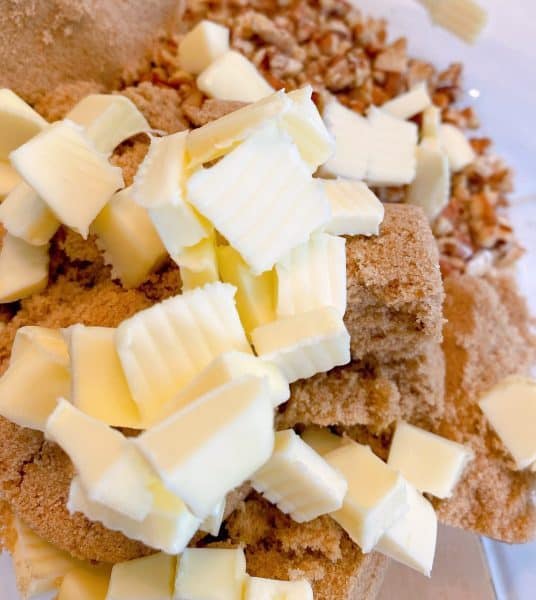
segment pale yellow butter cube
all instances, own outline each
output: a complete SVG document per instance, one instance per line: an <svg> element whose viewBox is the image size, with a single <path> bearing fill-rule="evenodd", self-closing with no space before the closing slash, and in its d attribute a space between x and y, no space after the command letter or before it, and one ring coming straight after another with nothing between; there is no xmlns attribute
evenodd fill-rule
<svg viewBox="0 0 536 600"><path fill-rule="evenodd" d="M480 407L494 430L513 457L518 469L526 468L536 461L536 381L525 377L517 376L511 376L501 381L484 395L479 402Z"/></svg>
<svg viewBox="0 0 536 600"><path fill-rule="evenodd" d="M209 97L225 100L248 102L255 102L273 93L273 89L259 72L254 64L243 55L233 50L229 50L217 58L201 72L197 79L197 87Z"/></svg>
<svg viewBox="0 0 536 600"><path fill-rule="evenodd" d="M257 354L263 359L277 365L283 372L290 384L299 379L311 377L316 373L328 371L334 367L350 363L350 336L338 311L332 307L327 307L276 320L257 328L251 334L253 344Z"/></svg>
<svg viewBox="0 0 536 600"><path fill-rule="evenodd" d="M229 41L230 33L228 28L208 20L202 20L192 29L186 34L179 44L178 53L179 64L181 68L190 73L197 75L210 65L215 59L224 54L229 50Z"/></svg>
<svg viewBox="0 0 536 600"><path fill-rule="evenodd" d="M311 585L307 580L284 581L254 577L247 577L245 585L244 600L313 600L313 593Z"/></svg>
<svg viewBox="0 0 536 600"><path fill-rule="evenodd" d="M88 327L78 324L70 328L69 352L71 360L71 390L70 399L74 406L86 414L114 427L143 428L137 406L133 400L115 348L115 328L97 327Z"/></svg>
<svg viewBox="0 0 536 600"><path fill-rule="evenodd" d="M10 360L10 365L19 359L25 356L32 356L37 353L40 354L48 354L60 361L68 368L69 366L69 357L67 345L62 331L55 329L39 326L23 326L17 330L11 351Z"/></svg>
<svg viewBox="0 0 536 600"><path fill-rule="evenodd" d="M90 499L103 504L135 520L143 520L150 512L154 500L149 487L154 478L154 473L132 443L118 431L83 413L64 399L60 399L56 408L47 421L45 432L48 439L55 442L64 450L71 460Z"/></svg>
<svg viewBox="0 0 536 600"><path fill-rule="evenodd" d="M174 599L179 600L242 600L243 587L246 577L246 561L244 552L241 548L233 549L187 548L178 561Z"/></svg>
<svg viewBox="0 0 536 600"><path fill-rule="evenodd" d="M0 160L6 160L10 153L33 137L49 125L44 118L43 118L10 89L5 88L0 90Z"/></svg>
<svg viewBox="0 0 536 600"><path fill-rule="evenodd" d="M447 155L451 171L455 173L459 172L475 160L476 155L464 133L458 128L451 124L445 123L440 126L439 133L439 141L442 149Z"/></svg>
<svg viewBox="0 0 536 600"><path fill-rule="evenodd" d="M83 98L65 117L84 127L88 137L99 151L107 154L112 152L120 143L137 134L150 131L150 125L142 114L130 99L119 94L90 94Z"/></svg>
<svg viewBox="0 0 536 600"><path fill-rule="evenodd" d="M11 165L7 160L0 159L0 201L8 195L22 180L15 169Z"/></svg>
<svg viewBox="0 0 536 600"><path fill-rule="evenodd" d="M389 466L399 471L408 482L416 487L419 491L429 493L439 498L447 498L451 496L457 483L460 479L467 464L473 457L473 452L467 447L401 421L397 425L391 444L388 461Z"/></svg>
<svg viewBox="0 0 536 600"><path fill-rule="evenodd" d="M433 22L449 31L467 43L471 44L475 42L485 26L487 22L487 13L478 3L473 0L419 0L428 9Z"/></svg>
<svg viewBox="0 0 536 600"><path fill-rule="evenodd" d="M422 115L421 132L421 139L438 139L441 125L441 111L436 105L431 105L423 111Z"/></svg>
<svg viewBox="0 0 536 600"><path fill-rule="evenodd" d="M214 536L218 536L223 522L225 512L226 504L226 499L224 498L218 503L210 514L204 519L199 528L199 530L210 534Z"/></svg>
<svg viewBox="0 0 536 600"><path fill-rule="evenodd" d="M138 313L120 324L116 333L116 346L129 387L144 421L151 422L158 418L162 407L173 398L216 357L224 352L234 350L251 353L234 301L235 288L227 284L216 282L166 300Z"/></svg>
<svg viewBox="0 0 536 600"><path fill-rule="evenodd" d="M348 482L348 489L342 508L332 514L333 518L344 528L353 541L359 545L362 552L367 553L371 551L381 537L408 509L406 485L401 476L371 452L369 447L353 442L327 453L324 458L331 466L341 472Z"/></svg>
<svg viewBox="0 0 536 600"><path fill-rule="evenodd" d="M70 121L63 121L50 125L47 129L10 154L12 164L23 178L47 204L58 220L86 237L91 223L114 193L124 186L121 168L110 165L105 155L98 151L80 126Z"/></svg>
<svg viewBox="0 0 536 600"><path fill-rule="evenodd" d="M216 252L215 236L211 236L202 240L195 245L184 249L179 255L172 257L174 261L179 267L182 283L182 292L187 291L219 280L218 266Z"/></svg>
<svg viewBox="0 0 536 600"><path fill-rule="evenodd" d="M171 600L173 596L173 584L176 567L176 557L160 553L150 556L115 564L112 570L108 592L105 600Z"/></svg>
<svg viewBox="0 0 536 600"><path fill-rule="evenodd" d="M273 409L267 380L249 376L244 376L208 393L162 422L154 426L137 438L134 442L160 476L166 487L182 498L195 515L202 519L208 516L225 495L252 475L271 455L274 441L273 422Z"/></svg>
<svg viewBox="0 0 536 600"><path fill-rule="evenodd" d="M106 263L112 265L112 277L120 279L124 287L129 288L137 287L146 280L149 274L161 266L168 256L167 252L160 238L146 209L140 206L131 197L132 188L128 188L114 194L110 200L99 214L91 226L91 232L97 236L97 244L103 252Z"/></svg>
<svg viewBox="0 0 536 600"><path fill-rule="evenodd" d="M57 598L57 600L105 600L109 585L111 570L111 566L94 566L88 563L72 570L68 572L62 580Z"/></svg>
<svg viewBox="0 0 536 600"><path fill-rule="evenodd" d="M23 240L6 233L3 238L3 242L0 254L0 304L16 301L40 292L46 288L48 282L49 250L48 245L36 246L29 244Z"/></svg>
<svg viewBox="0 0 536 600"><path fill-rule="evenodd" d="M291 429L276 432L274 451L269 461L262 466L251 478L253 488L274 504L283 512L290 515L292 519L300 523L312 520L321 515L341 509L347 489L347 481Z"/></svg>
<svg viewBox="0 0 536 600"><path fill-rule="evenodd" d="M59 226L59 222L45 202L39 196L27 183L21 182L11 191L0 206L0 221L9 233L33 245L39 246L47 244L56 232Z"/></svg>
<svg viewBox="0 0 536 600"><path fill-rule="evenodd" d="M319 455L324 456L329 452L338 448L351 441L347 438L342 437L331 433L326 427L312 426L308 426L301 434L302 440L314 449Z"/></svg>
<svg viewBox="0 0 536 600"><path fill-rule="evenodd" d="M381 108L393 116L402 119L408 119L424 111L431 106L431 99L428 91L426 82L421 82L408 91L383 104Z"/></svg>

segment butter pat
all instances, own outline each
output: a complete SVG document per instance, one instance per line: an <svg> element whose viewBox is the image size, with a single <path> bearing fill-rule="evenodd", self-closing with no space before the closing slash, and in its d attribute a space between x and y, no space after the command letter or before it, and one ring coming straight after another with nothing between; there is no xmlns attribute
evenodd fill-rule
<svg viewBox="0 0 536 600"><path fill-rule="evenodd" d="M230 285L216 282L169 299L140 312L121 323L116 332L116 346L130 390L144 421L149 422L159 417L161 408L207 366L216 357L224 352L234 350L251 354L251 349L245 336L234 302L235 289Z"/></svg>
<svg viewBox="0 0 536 600"><path fill-rule="evenodd" d="M229 50L214 60L197 78L197 87L209 97L225 100L248 102L255 102L273 93L273 89L259 72L253 63L240 53L233 50Z"/></svg>
<svg viewBox="0 0 536 600"><path fill-rule="evenodd" d="M160 553L126 562L115 564L112 570L110 582L106 600L171 600L173 596L173 583L176 565L176 557Z"/></svg>
<svg viewBox="0 0 536 600"><path fill-rule="evenodd" d="M188 405L201 396L232 381L247 375L266 379L269 387L269 392L274 408L290 398L290 389L286 379L278 367L248 353L233 351L229 351L219 355L172 400L163 408L159 418L163 419Z"/></svg>
<svg viewBox="0 0 536 600"><path fill-rule="evenodd" d="M88 137L94 144L96 149L106 154L111 153L120 143L137 134L150 131L150 125L142 114L131 100L119 94L92 94L83 98L65 117L84 127Z"/></svg>
<svg viewBox="0 0 536 600"><path fill-rule="evenodd" d="M185 249L177 256L173 257L173 259L179 267L182 283L182 292L187 291L219 280L218 266L217 262L215 236L211 236L202 240L195 245Z"/></svg>
<svg viewBox="0 0 536 600"><path fill-rule="evenodd" d="M487 12L478 4L473 0L443 0L431 2L430 0L420 0L428 9L432 20L438 25L451 32L464 41L470 44L474 43L487 23Z"/></svg>
<svg viewBox="0 0 536 600"><path fill-rule="evenodd" d="M484 395L479 403L481 409L505 446L514 458L517 468L522 469L526 468L536 461L536 438L535 434L536 422L536 380L518 376L511 376L501 381Z"/></svg>
<svg viewBox="0 0 536 600"><path fill-rule="evenodd" d="M148 276L164 262L167 257L167 252L145 208L138 205L131 197L132 189L128 188L115 193L99 214L91 226L91 232L97 236L97 244L104 253L105 263L112 265L112 277L119 279L125 288L137 287L146 280Z"/></svg>
<svg viewBox="0 0 536 600"><path fill-rule="evenodd" d="M139 205L147 209L155 227L170 256L177 256L187 247L193 246L211 233L211 227L199 217L185 199L183 192L187 132L181 132L161 138L151 137L150 148L135 177L132 189L132 196Z"/></svg>
<svg viewBox="0 0 536 600"><path fill-rule="evenodd" d="M7 160L0 160L0 201L6 196L22 181L20 177L16 171Z"/></svg>
<svg viewBox="0 0 536 600"><path fill-rule="evenodd" d="M350 337L341 316L335 308L327 307L280 319L256 329L252 332L252 341L257 353L262 359L276 364L283 372L290 384L299 379L310 377L317 373L328 371L334 367L350 363Z"/></svg>
<svg viewBox="0 0 536 600"><path fill-rule="evenodd" d="M19 97L8 88L0 89L0 130L2 133L0 140L0 160L6 160L10 153L36 135L42 130L48 126L48 123L35 111Z"/></svg>
<svg viewBox="0 0 536 600"><path fill-rule="evenodd" d="M310 584L307 580L283 581L253 577L247 577L245 585L244 600L313 600L313 592Z"/></svg>
<svg viewBox="0 0 536 600"><path fill-rule="evenodd" d="M170 554L177 554L183 551L193 537L200 525L200 520L192 515L180 498L165 489L159 481L150 486L153 499L153 505L148 515L143 520L138 521L91 500L83 488L79 478L75 477L71 483L67 507L71 515L78 512L85 515L88 519L102 523L108 529L121 532L130 539L137 540L152 548L160 550Z"/></svg>
<svg viewBox="0 0 536 600"><path fill-rule="evenodd" d="M103 504L133 519L142 520L149 514L153 500L148 487L154 476L150 469L133 445L119 432L109 427L100 421L86 415L63 399L60 399L56 408L47 421L45 433L47 438L55 442L67 453L79 475L80 480L90 499Z"/></svg>
<svg viewBox="0 0 536 600"><path fill-rule="evenodd" d="M228 28L208 20L203 20L185 35L179 45L178 52L179 64L181 68L188 72L196 75L200 73L212 63L215 59L224 54L229 50L229 39L230 33Z"/></svg>
<svg viewBox="0 0 536 600"><path fill-rule="evenodd" d="M258 377L244 376L210 392L164 421L154 426L136 439L135 443L161 477L165 486L183 499L195 515L202 519L208 516L225 495L252 475L271 455L274 441L273 424L273 408L267 381Z"/></svg>
<svg viewBox="0 0 536 600"><path fill-rule="evenodd" d="M68 572L62 580L58 595L56 600L105 600L109 584L111 568L108 566L95 566L88 564L74 569Z"/></svg>
<svg viewBox="0 0 536 600"><path fill-rule="evenodd" d="M131 396L115 346L115 328L97 327L88 327L78 324L70 328L69 352L71 360L72 383L70 399L73 404L84 413L114 427L141 428L141 421L138 409Z"/></svg>
<svg viewBox="0 0 536 600"><path fill-rule="evenodd" d="M87 238L89 226L113 194L124 185L121 169L110 165L105 155L99 152L84 132L81 127L69 121L61 121L50 126L44 131L16 150L10 156L12 164L23 178L47 204L58 220Z"/></svg>
<svg viewBox="0 0 536 600"><path fill-rule="evenodd" d="M460 171L474 161L476 156L469 142L462 131L454 125L448 124L441 124L439 132L439 139L441 147L448 157L450 170L455 173Z"/></svg>
<svg viewBox="0 0 536 600"><path fill-rule="evenodd" d="M436 105L431 105L422 112L421 139L438 139L441 125L441 111Z"/></svg>
<svg viewBox="0 0 536 600"><path fill-rule="evenodd" d="M190 201L215 227L241 255L256 274L267 271L290 250L295 246L306 241L312 232L326 223L329 218L329 204L320 183L312 178L308 166L303 161L296 147L288 135L272 123L255 133L211 168L198 170L189 180L187 186Z"/></svg>
<svg viewBox="0 0 536 600"><path fill-rule="evenodd" d="M397 426L391 445L388 462L389 466L399 471L408 482L416 487L419 491L429 493L439 498L447 498L451 496L467 464L473 457L472 451L464 446L424 430L400 421Z"/></svg>
<svg viewBox="0 0 536 600"><path fill-rule="evenodd" d="M293 520L300 523L308 521L341 508L347 489L346 480L292 430L290 429L276 432L274 451L269 461L251 477L253 488L267 498L271 503L276 504L281 511L290 515Z"/></svg>
<svg viewBox="0 0 536 600"><path fill-rule="evenodd" d="M393 116L402 119L408 119L422 112L432 104L428 91L426 82L421 82L408 91L383 104L381 108Z"/></svg>
<svg viewBox="0 0 536 600"><path fill-rule="evenodd" d="M379 234L379 229L384 217L384 208L382 203L364 182L345 179L324 180L324 188L331 206L331 218L324 228L326 232L336 235L363 235L370 236Z"/></svg>
<svg viewBox="0 0 536 600"><path fill-rule="evenodd" d="M69 359L66 345L58 332L35 327L22 327L17 332L9 367L0 379L0 415L23 427L44 431L48 417L54 410L58 397L69 395L70 384ZM40 335L36 330L44 329L41 336L45 341L41 342Z"/></svg>
<svg viewBox="0 0 536 600"><path fill-rule="evenodd" d="M420 572L429 578L431 574L435 553L437 534L437 517L433 506L412 486L406 483L406 488L409 510L384 533L375 547L376 550L401 563Z"/></svg>
<svg viewBox="0 0 536 600"><path fill-rule="evenodd" d="M346 310L346 264L345 239L325 233L314 233L309 241L294 248L280 261L276 265L277 289L277 317L283 317L290 316L325 307L334 307L342 318Z"/></svg>
<svg viewBox="0 0 536 600"><path fill-rule="evenodd" d="M381 537L408 509L406 486L401 476L373 454L369 447L356 443L349 443L326 454L324 458L331 466L341 472L348 482L348 490L342 508L331 515L336 522L344 528L353 541L359 545L363 553L370 552Z"/></svg>
<svg viewBox="0 0 536 600"><path fill-rule="evenodd" d="M330 432L327 428L315 426L309 426L302 432L301 437L303 441L314 449L320 456L324 456L328 453L350 442L348 438L341 437Z"/></svg>
<svg viewBox="0 0 536 600"><path fill-rule="evenodd" d="M187 548L179 560L175 585L175 599L180 600L242 600L243 587L246 577L246 562L244 553L242 549Z"/></svg>
<svg viewBox="0 0 536 600"><path fill-rule="evenodd" d="M224 519L225 510L226 506L226 499L224 498L216 505L211 514L208 515L200 525L199 530L210 534L214 536L218 536Z"/></svg>
<svg viewBox="0 0 536 600"><path fill-rule="evenodd" d="M39 246L47 244L59 227L59 222L47 205L29 185L22 181L8 195L0 206L0 221L9 233L33 245Z"/></svg>
<svg viewBox="0 0 536 600"><path fill-rule="evenodd" d="M237 287L236 298L236 305L245 331L249 335L252 330L271 321L275 320L275 305L276 285L275 274L273 270L266 271L260 275L254 275L246 263L235 249L230 246L220 246L216 249L220 276L221 280Z"/></svg>
<svg viewBox="0 0 536 600"><path fill-rule="evenodd" d="M0 252L0 304L16 301L40 292L45 289L48 282L49 250L48 245L36 246L29 244L23 240L6 233L3 238L2 248Z"/></svg>

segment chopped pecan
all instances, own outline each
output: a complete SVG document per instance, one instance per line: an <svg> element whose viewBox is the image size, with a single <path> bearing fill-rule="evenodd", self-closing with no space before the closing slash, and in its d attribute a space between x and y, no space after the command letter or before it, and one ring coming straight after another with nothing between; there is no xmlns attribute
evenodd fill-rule
<svg viewBox="0 0 536 600"><path fill-rule="evenodd" d="M405 38L400 38L393 43L377 56L374 62L375 69L386 71L388 72L403 73L407 70L408 65L407 48L407 42Z"/></svg>

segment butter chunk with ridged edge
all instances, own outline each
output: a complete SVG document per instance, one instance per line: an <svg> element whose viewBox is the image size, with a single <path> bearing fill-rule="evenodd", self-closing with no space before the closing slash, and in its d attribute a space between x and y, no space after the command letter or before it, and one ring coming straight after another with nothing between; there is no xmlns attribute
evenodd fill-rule
<svg viewBox="0 0 536 600"><path fill-rule="evenodd" d="M174 261L179 267L182 284L182 292L201 287L208 283L219 281L218 265L217 261L215 236L211 235L194 245L184 249L179 255L172 257Z"/></svg>
<svg viewBox="0 0 536 600"><path fill-rule="evenodd" d="M0 159L0 201L8 195L22 180L16 171L7 160Z"/></svg>
<svg viewBox="0 0 536 600"><path fill-rule="evenodd" d="M244 600L313 600L313 591L310 583L306 580L283 581L279 580L256 577L247 577L246 580L244 594Z"/></svg>
<svg viewBox="0 0 536 600"><path fill-rule="evenodd" d="M421 82L406 92L399 95L381 106L381 109L387 112L393 116L402 119L408 119L422 112L431 105L431 99L428 92L426 82Z"/></svg>
<svg viewBox="0 0 536 600"><path fill-rule="evenodd" d="M215 59L224 54L229 50L229 41L230 33L228 28L209 20L202 20L184 36L179 45L178 52L178 58L180 67L189 73L196 75L200 73L212 63Z"/></svg>
<svg viewBox="0 0 536 600"><path fill-rule="evenodd" d="M388 461L389 466L399 471L407 481L420 491L428 493L440 498L447 498L451 496L457 483L460 479L467 464L473 457L472 450L460 444L401 421L397 425L391 444Z"/></svg>
<svg viewBox="0 0 536 600"><path fill-rule="evenodd" d="M346 310L346 265L345 238L323 233L315 233L310 237L309 241L294 248L280 261L275 266L277 282L277 317L283 317L290 316L321 308L332 306L342 317Z"/></svg>
<svg viewBox="0 0 536 600"><path fill-rule="evenodd" d="M142 520L149 514L153 501L149 486L155 475L137 450L124 435L98 420L86 415L64 399L60 399L56 408L47 421L45 432L47 438L57 443L70 458L90 499L103 504L133 519Z"/></svg>
<svg viewBox="0 0 536 600"><path fill-rule="evenodd" d="M308 166L304 162L290 136L274 123L269 123L210 168L197 171L187 182L188 196L191 202L215 227L241 255L251 268L254 274L259 274L271 269L276 262L295 246L308 240L311 233L326 223L330 215L330 207L321 184L312 178Z"/></svg>
<svg viewBox="0 0 536 600"><path fill-rule="evenodd" d="M176 557L160 553L114 565L112 571L106 600L171 600L173 596L173 584L176 567Z"/></svg>
<svg viewBox="0 0 536 600"><path fill-rule="evenodd" d="M46 426L46 421L55 408L58 397L67 396L70 390L69 356L66 345L59 332L38 327L26 326L17 331L9 366L0 379L0 415L23 427L44 431Z"/></svg>
<svg viewBox="0 0 536 600"><path fill-rule="evenodd" d="M105 600L108 589L111 571L111 566L96 566L89 564L85 564L70 571L63 578L58 593L57 600L97 600Z"/></svg>
<svg viewBox="0 0 536 600"><path fill-rule="evenodd" d="M269 461L251 477L252 487L294 520L300 523L314 519L324 514L328 514L341 508L347 489L346 480L291 429L276 432L274 451Z"/></svg>
<svg viewBox="0 0 536 600"><path fill-rule="evenodd" d="M6 233L3 238L3 243L0 252L0 304L12 302L31 296L44 290L48 284L49 245L37 246L29 244L23 240Z"/></svg>
<svg viewBox="0 0 536 600"><path fill-rule="evenodd" d="M91 223L116 191L124 186L121 168L110 165L106 156L97 150L82 128L70 121L62 121L51 125L41 133L11 153L10 158L13 165L22 177L47 204L58 220L86 238Z"/></svg>
<svg viewBox="0 0 536 600"><path fill-rule="evenodd" d="M138 205L132 198L132 188L127 188L114 194L91 225L90 231L97 236L97 246L103 251L105 262L112 266L112 278L119 278L124 288L135 288L145 281L150 274L161 266L168 256L167 252L150 218L146 209Z"/></svg>
<svg viewBox="0 0 536 600"><path fill-rule="evenodd" d="M273 408L267 379L249 376L244 376L210 392L142 434L134 442L160 476L165 486L183 499L192 512L201 519L206 518L226 494L246 480L269 459L273 449L274 438L273 425Z"/></svg>
<svg viewBox="0 0 536 600"><path fill-rule="evenodd" d="M174 599L179 600L242 600L243 588L246 577L246 562L244 551L240 548L233 549L189 548L181 556L178 563Z"/></svg>
<svg viewBox="0 0 536 600"><path fill-rule="evenodd" d="M350 336L338 311L331 307L327 307L279 319L252 331L252 341L256 352L261 358L277 365L283 372L290 383L297 380L311 377L317 373L328 371L334 367L350 363Z"/></svg>
<svg viewBox="0 0 536 600"><path fill-rule="evenodd" d="M147 209L155 227L168 252L172 257L180 254L185 248L193 246L210 234L212 229L208 223L201 218L187 201L184 194L185 164L185 156L187 132L179 132L162 138L152 137L149 149L135 176L132 188L132 196L139 205Z"/></svg>
<svg viewBox="0 0 536 600"><path fill-rule="evenodd" d="M251 353L234 301L235 287L217 282L181 294L139 312L119 325L116 332L116 346L129 387L143 420L149 422L157 418L162 407L173 398L216 357L222 353L233 350Z"/></svg>
<svg viewBox="0 0 536 600"><path fill-rule="evenodd" d="M327 462L344 476L349 484L342 508L331 515L360 548L363 553L370 552L384 533L400 518L406 513L408 509L406 485L402 477L371 452L369 447L353 442L327 453L324 457Z"/></svg>

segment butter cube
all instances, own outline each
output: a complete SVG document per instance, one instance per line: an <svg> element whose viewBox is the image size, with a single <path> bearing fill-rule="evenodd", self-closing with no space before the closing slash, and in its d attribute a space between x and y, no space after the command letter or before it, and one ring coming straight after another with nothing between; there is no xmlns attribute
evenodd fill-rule
<svg viewBox="0 0 536 600"><path fill-rule="evenodd" d="M332 307L336 309L340 316L344 316L346 309L346 262L345 239L325 233L314 233L308 241L294 248L283 259L276 263L277 291L277 314L278 318L290 316L325 307Z"/></svg>
<svg viewBox="0 0 536 600"><path fill-rule="evenodd" d="M155 227L170 256L177 256L186 248L196 244L211 233L211 226L200 218L186 200L183 193L187 131L159 138L151 137L151 144L148 152L136 174L132 188L132 196L139 205L147 209Z"/></svg>
<svg viewBox="0 0 536 600"><path fill-rule="evenodd" d="M96 149L106 154L111 153L120 143L137 134L151 130L148 122L132 101L128 98L119 94L90 94L84 98L67 114L66 118L84 127L88 137L94 144Z"/></svg>
<svg viewBox="0 0 536 600"><path fill-rule="evenodd" d="M120 432L109 427L100 421L84 414L65 400L60 399L56 408L47 421L45 432L48 439L55 442L67 453L79 475L82 484L90 499L103 504L133 519L141 521L149 514L154 500L148 486L154 478L154 474L134 446Z"/></svg>
<svg viewBox="0 0 536 600"><path fill-rule="evenodd" d="M142 428L140 415L127 384L115 346L115 328L97 327L89 327L79 324L71 327L69 349L71 364L72 382L70 399L74 406L86 414L114 427Z"/></svg>
<svg viewBox="0 0 536 600"><path fill-rule="evenodd" d="M228 351L219 355L167 404L163 408L159 416L159 420L169 416L188 405L201 396L245 375L249 375L267 379L271 399L274 407L278 406L289 399L290 393L288 382L279 368L251 354L237 351Z"/></svg>
<svg viewBox="0 0 536 600"><path fill-rule="evenodd" d="M176 557L160 553L126 562L115 564L112 570L110 582L106 600L171 600L173 596L173 581L175 576L176 562Z"/></svg>
<svg viewBox="0 0 536 600"><path fill-rule="evenodd" d="M42 342L36 327L22 327L17 332L9 366L0 379L0 415L23 427L44 431L48 417L55 408L58 398L69 394L70 383L69 358L66 345L58 333L47 330L40 336L48 341ZM57 333L59 340L52 334Z"/></svg>
<svg viewBox="0 0 536 600"><path fill-rule="evenodd" d="M179 64L181 68L190 73L197 75L210 65L215 59L224 54L229 50L229 41L230 33L228 28L208 20L203 20L187 33L179 44L178 53Z"/></svg>
<svg viewBox="0 0 536 600"><path fill-rule="evenodd" d="M444 0L432 2L420 0L428 9L433 22L442 27L450 31L464 41L470 44L474 43L486 24L487 20L487 12L474 0Z"/></svg>
<svg viewBox="0 0 536 600"><path fill-rule="evenodd" d="M504 379L485 394L481 399L479 403L481 409L505 446L513 457L518 469L525 469L536 461L536 381L525 377L517 376L512 376Z"/></svg>
<svg viewBox="0 0 536 600"><path fill-rule="evenodd" d="M175 584L175 600L242 600L243 587L246 577L246 561L244 552L241 548L233 549L188 548L179 559Z"/></svg>
<svg viewBox="0 0 536 600"><path fill-rule="evenodd" d="M29 244L23 240L6 233L3 238L3 242L0 254L0 304L16 301L40 292L45 289L48 282L49 250L48 245L36 246Z"/></svg>
<svg viewBox="0 0 536 600"><path fill-rule="evenodd" d="M251 478L253 488L267 498L271 503L276 504L281 511L290 515L292 519L300 523L312 520L321 515L341 509L348 486L346 480L292 430L288 429L276 432L274 451L269 461L262 466Z"/></svg>
<svg viewBox="0 0 536 600"><path fill-rule="evenodd" d="M414 205L421 206L430 220L434 220L448 203L450 196L450 176L448 159L446 154L438 148L434 148L425 143L421 143L416 149L416 175L406 192L406 202Z"/></svg>
<svg viewBox="0 0 536 600"><path fill-rule="evenodd" d="M288 317L282 318L254 330L251 335L257 355L263 359L279 366L290 383L299 379L311 377L316 373L328 371L334 367L350 363L350 336L339 313L331 306Z"/></svg>
<svg viewBox="0 0 536 600"><path fill-rule="evenodd" d="M248 102L255 102L273 93L274 89L270 86L251 61L241 54L233 50L229 50L217 58L206 68L200 74L197 79L197 87L209 97L225 100Z"/></svg>
<svg viewBox="0 0 536 600"><path fill-rule="evenodd" d="M475 160L476 156L474 151L468 140L464 134L460 129L453 125L445 123L440 126L439 133L439 139L441 147L448 157L449 165L452 172L457 173L463 169Z"/></svg>
<svg viewBox="0 0 536 600"><path fill-rule="evenodd" d="M322 168L323 173L333 176L361 180L366 177L368 168L370 149L372 142L372 129L368 120L355 112L344 106L335 99L331 99L324 108L323 117L328 130L335 139L335 152Z"/></svg>
<svg viewBox="0 0 536 600"><path fill-rule="evenodd" d="M225 512L226 504L226 500L224 497L215 507L212 512L208 515L200 525L199 530L210 534L214 536L218 536L223 522Z"/></svg>
<svg viewBox="0 0 536 600"><path fill-rule="evenodd" d="M234 350L251 354L251 349L245 336L234 302L235 288L227 284L216 282L169 299L140 312L121 323L116 332L116 346L130 390L144 421L149 422L159 417L161 408L207 366L216 357L223 352Z"/></svg>
<svg viewBox="0 0 536 600"><path fill-rule="evenodd" d="M383 104L380 108L391 115L400 119L408 119L422 112L432 104L428 91L426 82L421 82L407 92L402 94Z"/></svg>
<svg viewBox="0 0 536 600"><path fill-rule="evenodd" d="M413 486L406 484L406 488L409 510L384 533L374 549L397 561L424 574L429 577L431 573L435 554L437 534L437 517L434 509L430 502L423 497Z"/></svg>
<svg viewBox="0 0 536 600"><path fill-rule="evenodd" d="M438 139L441 125L441 111L436 105L431 105L422 112L421 134L421 139Z"/></svg>
<svg viewBox="0 0 536 600"><path fill-rule="evenodd" d="M244 600L313 600L313 592L310 584L307 580L284 581L254 577L246 577Z"/></svg>
<svg viewBox="0 0 536 600"><path fill-rule="evenodd" d="M132 189L128 188L114 194L99 214L91 226L91 232L97 236L97 244L104 253L105 263L112 265L112 278L119 278L124 287L129 288L137 287L146 280L149 274L161 266L167 257L167 252L160 238L146 209L138 205L131 197Z"/></svg>
<svg viewBox="0 0 536 600"><path fill-rule="evenodd" d="M152 548L172 554L177 554L183 551L199 528L201 521L190 513L181 499L165 489L159 481L150 486L153 499L153 505L148 515L143 520L138 521L111 509L100 503L92 501L82 487L79 477L74 477L71 483L67 507L71 515L78 512L83 514L92 521L100 522L108 529L121 532L127 537L139 541Z"/></svg>
<svg viewBox="0 0 536 600"><path fill-rule="evenodd" d="M10 154L12 164L23 178L47 204L58 220L76 231L86 238L91 223L114 193L124 185L121 168L110 165L105 155L98 151L81 127L69 121L63 121L50 125L47 129Z"/></svg>
<svg viewBox="0 0 536 600"><path fill-rule="evenodd" d="M275 274L273 270L266 271L260 275L254 275L246 263L235 249L230 246L220 246L216 249L220 276L223 282L231 283L237 288L236 297L236 305L245 331L249 335L252 330L271 321L275 320L275 305L276 285Z"/></svg>
<svg viewBox="0 0 536 600"><path fill-rule="evenodd" d="M86 563L86 565L76 568L68 572L62 580L58 595L56 600L105 600L110 580L111 566L94 566Z"/></svg>
<svg viewBox="0 0 536 600"><path fill-rule="evenodd" d="M59 222L47 205L29 185L22 181L11 191L0 206L0 220L8 232L32 245L41 246L47 244L56 232L59 226Z"/></svg>
<svg viewBox="0 0 536 600"><path fill-rule="evenodd" d="M202 519L208 516L227 493L242 483L267 461L272 452L274 440L273 425L273 408L267 380L249 376L244 376L208 393L164 421L154 426L137 438L134 442L163 480L165 486L182 498L195 515Z"/></svg>
<svg viewBox="0 0 536 600"><path fill-rule="evenodd" d="M312 232L328 222L330 207L321 185L311 177L309 168L303 161L295 145L287 134L273 122L255 133L211 168L198 170L187 182L188 194L191 202L215 227L241 255L256 275L271 269L273 265L295 246L306 241Z"/></svg>
<svg viewBox="0 0 536 600"><path fill-rule="evenodd" d="M364 182L345 179L324 180L325 191L331 206L331 218L324 228L325 232L337 235L363 235L370 236L379 234L379 229L384 217L384 208L382 203Z"/></svg>
<svg viewBox="0 0 536 600"><path fill-rule="evenodd" d="M48 126L48 123L35 111L10 89L5 88L0 90L0 130L2 133L0 137L0 160L6 160L10 153L36 135L42 130Z"/></svg>
<svg viewBox="0 0 536 600"><path fill-rule="evenodd" d="M219 280L218 266L217 262L215 237L211 236L202 240L195 245L184 249L181 254L172 257L179 267L182 283L182 292L187 291Z"/></svg>
<svg viewBox="0 0 536 600"><path fill-rule="evenodd" d="M429 493L439 498L447 498L451 496L467 464L474 457L471 450L462 445L401 421L397 425L391 444L388 462L389 466L399 471L408 482L416 487L419 491Z"/></svg>
<svg viewBox="0 0 536 600"><path fill-rule="evenodd" d="M408 509L406 485L401 476L372 453L369 447L353 442L327 453L324 458L334 468L340 471L348 483L348 490L342 508L331 515L335 521L344 528L353 541L360 546L362 553L369 553L381 537Z"/></svg>
<svg viewBox="0 0 536 600"><path fill-rule="evenodd" d="M15 169L11 165L7 160L0 160L0 200L6 197L22 180Z"/></svg>
<svg viewBox="0 0 536 600"><path fill-rule="evenodd" d="M349 439L333 434L327 428L315 426L309 426L302 432L301 437L304 442L310 446L321 456L325 456L327 453L340 447L347 443L351 443Z"/></svg>

